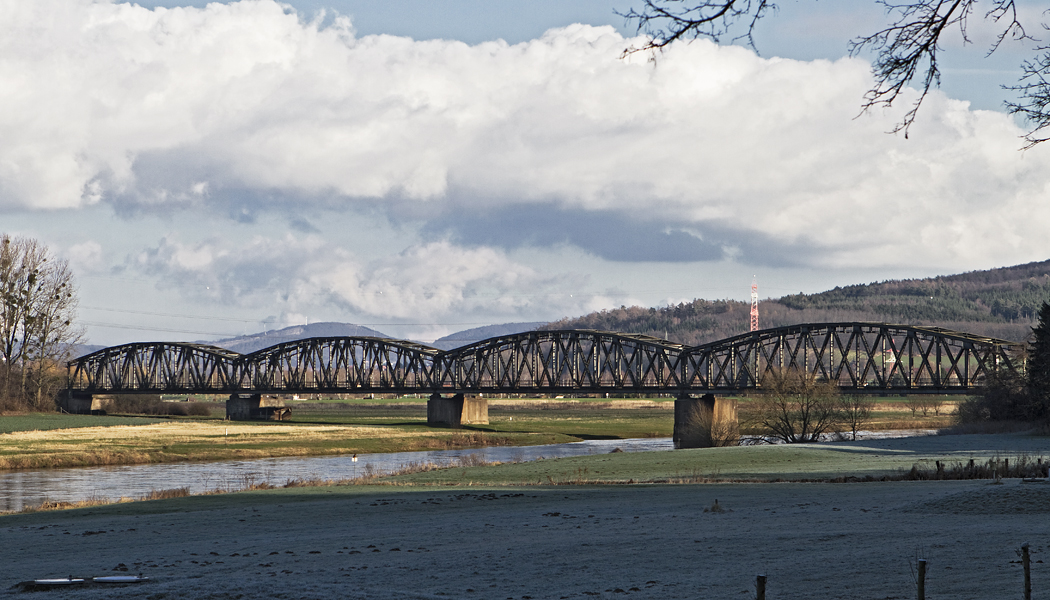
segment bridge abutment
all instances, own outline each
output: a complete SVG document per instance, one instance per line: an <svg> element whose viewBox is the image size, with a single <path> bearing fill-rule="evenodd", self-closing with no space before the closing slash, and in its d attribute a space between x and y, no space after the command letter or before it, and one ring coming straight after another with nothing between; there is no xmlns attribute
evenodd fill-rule
<svg viewBox="0 0 1050 600"><path fill-rule="evenodd" d="M89 393L85 393L66 389L58 395L57 404L59 409L64 412L71 414L104 414L106 406L106 399L96 397Z"/></svg>
<svg viewBox="0 0 1050 600"><path fill-rule="evenodd" d="M680 394L675 401L675 415L673 435L673 441L675 449L718 447L736 445L739 440L739 428L737 414L737 401L733 399L716 397L712 394L706 394L699 398L694 398L687 394Z"/></svg>
<svg viewBox="0 0 1050 600"><path fill-rule="evenodd" d="M427 424L431 426L438 425L446 425L452 427L458 427L462 425L489 424L487 399L483 397L469 396L462 394L456 394L451 397L444 397L439 393L433 393L427 401Z"/></svg>

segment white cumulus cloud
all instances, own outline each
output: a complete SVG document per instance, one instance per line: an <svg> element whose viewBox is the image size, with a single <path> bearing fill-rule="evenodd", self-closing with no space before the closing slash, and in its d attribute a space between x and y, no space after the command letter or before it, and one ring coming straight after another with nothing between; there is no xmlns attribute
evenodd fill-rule
<svg viewBox="0 0 1050 600"><path fill-rule="evenodd" d="M491 248L464 249L442 241L412 246L400 253L364 262L342 248L315 237L256 238L244 246L221 240L184 244L175 236L162 239L157 245L131 258L126 268L158 278L162 285L192 299L284 313L302 315L334 310L364 318L377 318L423 325L445 322L478 313L508 320L526 320L550 312L582 312L582 300L561 291L569 281L563 276L543 275Z"/></svg>
<svg viewBox="0 0 1050 600"><path fill-rule="evenodd" d="M1018 153L1020 130L1002 113L970 110L967 104L932 93L909 140L886 134L907 107L857 116L861 96L870 84L867 62L850 59L805 62L761 57L746 49L699 41L670 48L654 65L641 56L621 60L620 51L631 44L611 28L577 25L551 31L539 39L513 45L498 41L479 44L382 36L357 37L348 18L310 22L273 0L252 0L195 8L155 9L91 0L0 0L0 177L0 209L72 209L102 202L140 209L206 210L235 192L262 205L272 191L332 210L346 205L375 207L396 219L421 220L525 206L563 212L583 229L592 212L691 232L749 263L792 261L813 266L907 265L917 256L943 267L974 268L1046 257L1050 244L1041 232L1050 221L1050 172L1045 149ZM367 311L384 285L410 273L423 282L429 273L408 265L452 250L453 246L419 245L414 254L345 272L344 283L326 282L334 297ZM167 262L188 272L234 259L212 248L172 251ZM432 281L428 306L461 306L463 289ZM419 297L392 292L382 305L388 314L407 315L419 308ZM484 265L499 264L500 250L455 248L455 256ZM508 290L518 270L493 269ZM454 273L474 278L469 264Z"/></svg>

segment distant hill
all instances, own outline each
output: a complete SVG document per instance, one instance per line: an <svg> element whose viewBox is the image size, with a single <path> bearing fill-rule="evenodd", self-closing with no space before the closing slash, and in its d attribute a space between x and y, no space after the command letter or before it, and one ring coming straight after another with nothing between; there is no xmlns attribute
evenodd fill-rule
<svg viewBox="0 0 1050 600"><path fill-rule="evenodd" d="M490 338L536 330L547 324L546 322L527 322L523 323L510 323L473 328L448 335L434 341L431 346L444 350L449 350Z"/></svg>
<svg viewBox="0 0 1050 600"><path fill-rule="evenodd" d="M1039 307L1044 300L1050 300L1050 260L1017 266L923 279L893 281L847 286L816 294L797 294L759 302L760 326L764 328L811 322L868 321L942 327L963 332L1015 341L1024 341L1031 331ZM544 329L581 328L640 333L689 345L704 344L748 331L750 304L732 300L695 300L661 308L623 307L550 323Z"/></svg>
<svg viewBox="0 0 1050 600"><path fill-rule="evenodd" d="M69 353L69 357L76 358L90 354L107 347L107 346L91 344L78 344L70 347Z"/></svg>
<svg viewBox="0 0 1050 600"><path fill-rule="evenodd" d="M285 342L314 337L367 336L386 338L391 336L367 327L344 323L327 322L307 325L293 326L277 330L202 343L206 343L244 354ZM428 345L440 349L449 350L488 338L538 329L547 322L529 322L527 323L511 323L485 326L462 331L443 337Z"/></svg>
<svg viewBox="0 0 1050 600"><path fill-rule="evenodd" d="M201 343L217 346L243 354L246 354L281 343L315 337L368 336L385 338L390 337L381 332L367 327L345 323L329 322L322 322L313 324L292 326L277 330Z"/></svg>

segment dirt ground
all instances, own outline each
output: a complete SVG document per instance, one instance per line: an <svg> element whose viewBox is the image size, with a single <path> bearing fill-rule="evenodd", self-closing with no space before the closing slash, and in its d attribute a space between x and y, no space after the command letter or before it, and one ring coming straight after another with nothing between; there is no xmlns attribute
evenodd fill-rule
<svg viewBox="0 0 1050 600"><path fill-rule="evenodd" d="M987 481L814 484L789 483L638 486L558 486L493 489L435 488L423 489L351 487L279 490L1 517L0 528L4 569L0 584L8 598L348 598L379 599L452 598L516 599L661 598L753 598L755 575L768 576L768 599L897 599L916 598L910 566L918 555L928 559L927 598L1021 598L1022 574L1017 551L1025 541L1032 545L1034 598L1050 596L1050 484L1006 479L1000 486ZM122 588L20 592L10 586L33 578L143 573L151 582ZM710 511L716 500L723 512Z"/></svg>

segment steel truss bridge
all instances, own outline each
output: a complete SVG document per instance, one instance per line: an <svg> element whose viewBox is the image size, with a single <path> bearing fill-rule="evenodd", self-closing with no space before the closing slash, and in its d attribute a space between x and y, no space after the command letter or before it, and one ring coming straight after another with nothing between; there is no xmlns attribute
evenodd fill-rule
<svg viewBox="0 0 1050 600"><path fill-rule="evenodd" d="M804 324L761 330L690 348L648 336L589 330L536 331L492 338L448 351L407 341L370 337L326 337L287 342L244 355L209 345L164 342L127 344L99 350L68 363L68 392L78 394L149 393L512 393L736 393L762 390L764 378L783 369L796 369L826 381L834 381L846 393L967 393L996 370L1024 371L1022 345L933 327L854 322Z"/></svg>

